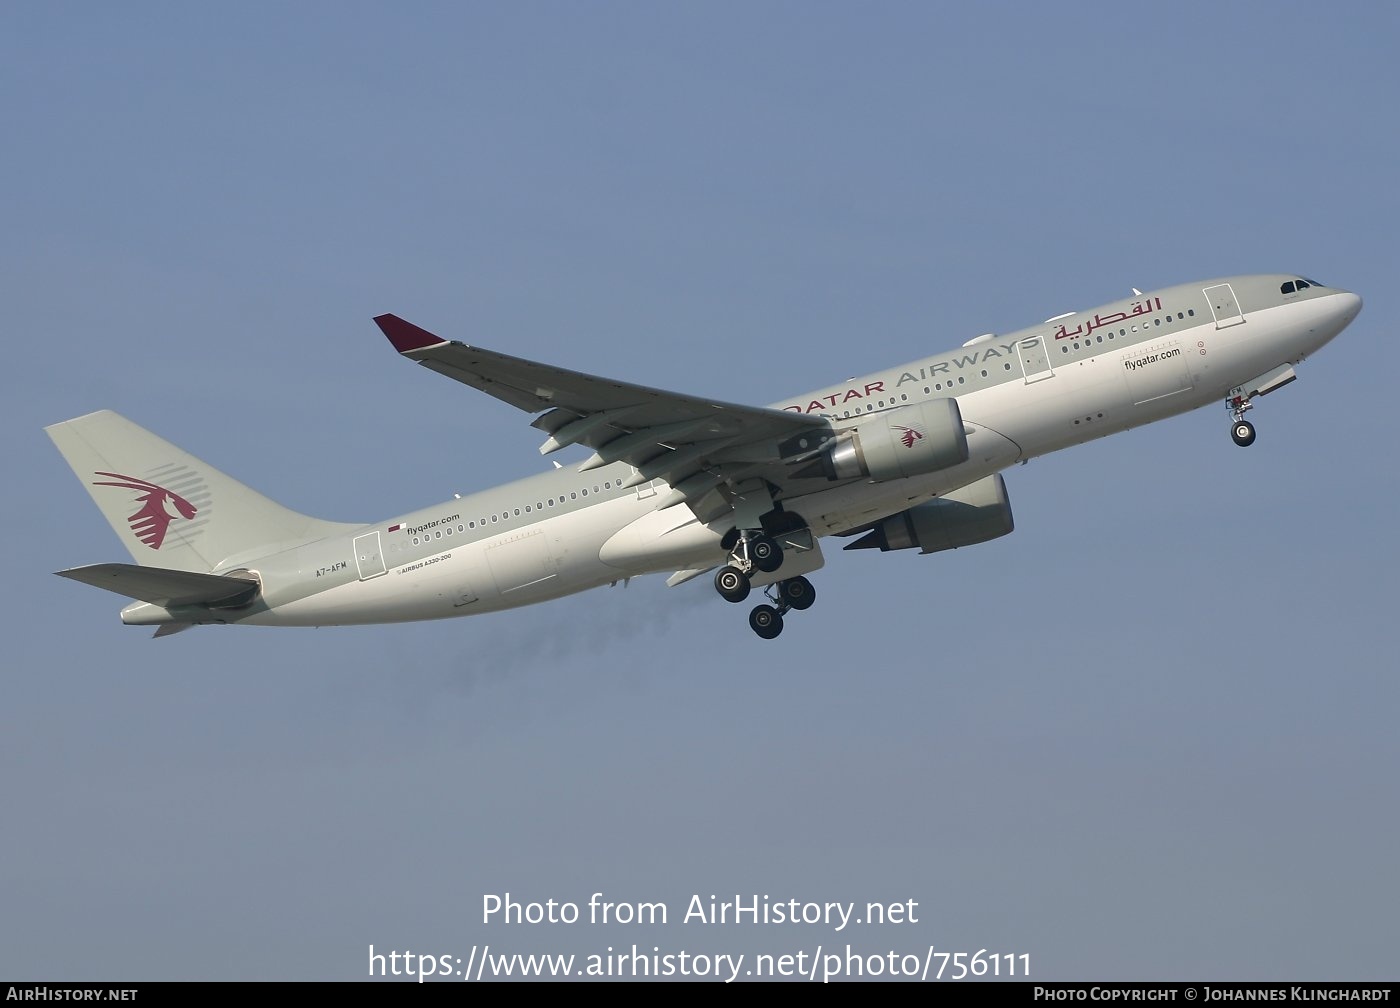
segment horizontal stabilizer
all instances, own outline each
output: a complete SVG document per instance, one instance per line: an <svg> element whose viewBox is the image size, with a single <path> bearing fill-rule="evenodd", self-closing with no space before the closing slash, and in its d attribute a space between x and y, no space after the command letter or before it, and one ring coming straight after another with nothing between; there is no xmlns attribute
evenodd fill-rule
<svg viewBox="0 0 1400 1008"><path fill-rule="evenodd" d="M129 597L167 608L190 605L214 605L226 607L241 605L251 600L258 590L258 583L248 578L181 571L154 567L115 563L86 566L55 572L59 575Z"/></svg>

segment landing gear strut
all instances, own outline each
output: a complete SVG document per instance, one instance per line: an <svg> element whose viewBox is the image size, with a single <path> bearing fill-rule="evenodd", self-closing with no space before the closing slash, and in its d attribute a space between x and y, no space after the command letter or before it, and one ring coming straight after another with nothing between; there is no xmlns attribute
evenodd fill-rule
<svg viewBox="0 0 1400 1008"><path fill-rule="evenodd" d="M777 571L783 563L783 549L773 537L761 531L733 530L726 544L732 546L728 562L715 573L714 582L717 593L732 604L742 602L750 595L752 587L751 579L755 571L767 574ZM796 576L769 584L762 590L768 602L757 605L750 612L749 621L751 629L762 639L774 639L783 631L785 613L809 609L815 600L815 589L806 577Z"/></svg>
<svg viewBox="0 0 1400 1008"><path fill-rule="evenodd" d="M1245 413L1254 407L1249 398L1242 395L1235 395L1226 400L1226 405L1230 412L1233 420L1231 432L1232 438L1237 445L1244 447L1251 445L1255 440L1256 434L1254 426L1244 418Z"/></svg>
<svg viewBox="0 0 1400 1008"><path fill-rule="evenodd" d="M751 593L750 577L754 569L767 574L776 571L783 562L782 550L776 540L762 532L738 532L728 563L717 572L714 581L716 590L726 601L737 603L742 601Z"/></svg>
<svg viewBox="0 0 1400 1008"><path fill-rule="evenodd" d="M815 590L807 578L801 576L778 582L765 588L765 594L773 604L760 604L751 611L749 619L750 626L758 636L764 639L774 639L783 631L783 615L792 610L805 610L815 602Z"/></svg>

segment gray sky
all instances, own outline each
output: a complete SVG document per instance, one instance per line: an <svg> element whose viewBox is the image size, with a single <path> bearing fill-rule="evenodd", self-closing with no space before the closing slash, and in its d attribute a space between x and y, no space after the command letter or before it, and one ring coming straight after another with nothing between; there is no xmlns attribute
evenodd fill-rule
<svg viewBox="0 0 1400 1008"><path fill-rule="evenodd" d="M1396 373L1398 8L1380 4L477 4L8 5L0 34L7 201L0 246L9 358L0 411L17 560L4 592L9 646L0 716L0 977L53 980L362 979L376 951L534 953L772 954L977 952L1028 955L1032 980L1394 980L1397 861L1395 425L1387 376ZM515 410L397 358L370 319L393 311L445 336L633 382L756 405L1152 287L1234 273L1293 270L1362 293L1367 307L1349 330L1254 411L1258 443L1240 451L1216 407L1042 459L1006 474L1018 530L1003 540L936 556L828 550L816 607L766 643L702 580L671 590L657 576L520 611L420 625L314 630L203 627L162 641L118 623L119 598L51 575L52 570L127 557L40 428L100 408L116 409L292 508L331 519L367 522L541 470L538 435ZM916 924L848 926L684 923L691 895L918 904ZM484 895L521 900L665 902L666 925L508 925L482 919Z"/></svg>

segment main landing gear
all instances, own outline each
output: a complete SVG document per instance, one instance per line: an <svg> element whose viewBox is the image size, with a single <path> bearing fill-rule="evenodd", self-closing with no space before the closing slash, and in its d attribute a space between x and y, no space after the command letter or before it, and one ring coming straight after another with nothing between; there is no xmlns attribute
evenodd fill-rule
<svg viewBox="0 0 1400 1008"><path fill-rule="evenodd" d="M744 601L751 592L751 574L755 570L765 573L775 572L783 562L782 550L776 540L766 534L741 532L734 546L728 563L716 573L714 581L716 590L726 601L737 603ZM774 639L783 631L783 615L792 610L805 610L815 602L815 590L807 578L799 576L772 583L763 589L771 604L759 604L750 612L749 623L754 632L763 639Z"/></svg>
<svg viewBox="0 0 1400 1008"><path fill-rule="evenodd" d="M1226 407L1230 410L1233 420L1231 432L1232 438L1236 444L1242 447L1247 447L1255 441L1256 433L1254 426L1244 418L1245 413L1254 407L1249 398L1241 395L1236 395L1226 400Z"/></svg>

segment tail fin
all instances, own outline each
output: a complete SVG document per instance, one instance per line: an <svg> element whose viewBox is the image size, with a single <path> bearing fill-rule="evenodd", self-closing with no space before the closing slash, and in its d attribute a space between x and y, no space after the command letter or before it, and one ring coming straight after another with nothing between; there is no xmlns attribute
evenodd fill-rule
<svg viewBox="0 0 1400 1008"><path fill-rule="evenodd" d="M102 411L44 428L137 563L180 571L208 572L253 553L264 554L357 527L315 519L290 510L274 502L114 412Z"/></svg>

